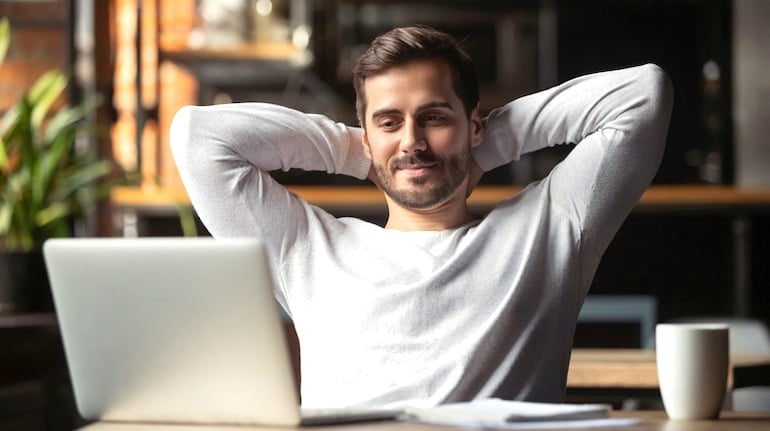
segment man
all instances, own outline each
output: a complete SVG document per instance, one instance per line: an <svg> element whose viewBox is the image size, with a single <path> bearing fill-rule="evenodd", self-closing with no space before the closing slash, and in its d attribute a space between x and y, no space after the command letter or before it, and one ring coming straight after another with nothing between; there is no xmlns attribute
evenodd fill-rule
<svg viewBox="0 0 770 431"><path fill-rule="evenodd" d="M172 124L171 139L175 158L193 204L209 231L216 237L259 236L267 243L277 299L293 319L301 345L302 402L309 407L429 405L484 397L557 402L563 399L573 333L580 307L604 250L655 174L663 152L673 95L666 73L651 65L591 75L513 101L481 119L478 106L478 86L472 62L449 36L426 27L399 28L377 38L355 67L355 83L360 129L275 105L254 103L182 108ZM370 179L384 191L390 215L384 228L353 218L337 218L293 195L269 176L269 170L297 168ZM517 159L522 154L569 141L579 145L546 177L499 205L481 220L474 220L464 200L482 173Z"/></svg>

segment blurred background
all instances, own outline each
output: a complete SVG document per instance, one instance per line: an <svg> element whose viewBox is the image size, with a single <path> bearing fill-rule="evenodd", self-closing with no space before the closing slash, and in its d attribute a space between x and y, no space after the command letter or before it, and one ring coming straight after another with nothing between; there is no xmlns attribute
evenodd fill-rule
<svg viewBox="0 0 770 431"><path fill-rule="evenodd" d="M488 110L518 96L542 89L582 74L650 62L663 66L675 82L676 100L667 151L655 183L770 184L769 159L762 137L766 136L768 83L760 79L768 64L768 19L766 2L747 0L550 0L338 1L284 0L2 0L0 13L11 20L13 37L8 60L0 72L0 110L8 106L40 73L55 66L75 75L68 97L77 98L94 91L107 97L103 120L111 126L110 142L99 149L111 153L129 171L142 173L138 183L174 189L181 188L167 153L166 133L169 119L180 105L262 100L327 114L343 122L355 123L350 69L371 38L395 26L422 23L448 31L460 39L478 65L481 79L483 109ZM490 183L523 184L543 175L562 154L538 155L485 178Z"/></svg>
<svg viewBox="0 0 770 431"><path fill-rule="evenodd" d="M254 101L278 103L355 124L351 67L373 37L397 25L427 24L449 32L461 40L479 68L484 113L510 100L583 74L651 62L660 65L671 75L675 90L675 103L665 156L653 185L692 185L754 189L770 189L770 15L770 2L759 0L478 0L411 1L377 0L0 0L0 14L11 22L11 45L0 71L0 112L6 112L42 73L54 67L70 75L65 101L73 104L98 94L106 102L88 119L105 132L89 140L89 151L115 160L127 175L127 181L97 206L81 234L107 236L182 235L179 208L188 202L168 149L168 127L173 114L183 105ZM754 208L671 211L639 210L628 219L606 253L592 288L592 294L643 295L654 300L657 322L689 316L740 316L770 322L770 227L767 201ZM64 411L63 429L74 422L68 410L69 394L57 385L20 389L22 402L0 390L0 406L16 429L58 429L45 418L31 419L47 398L59 399L51 409ZM481 185L521 186L542 177L572 149L569 145L540 151L485 175ZM50 369L50 362L37 366L34 358L51 347L30 341L8 342L22 338L0 327L0 357L7 363L28 365L0 371L0 384L24 380L18 376ZM304 172L275 173L280 182L295 185L368 186L359 181ZM577 331L576 343L594 346L639 344L639 339L628 341L628 327L614 326L622 334L608 337L597 328ZM340 215L362 215L381 222L385 214L360 214L352 201ZM735 297L736 280L750 287L740 304ZM207 234L196 218L197 235Z"/></svg>

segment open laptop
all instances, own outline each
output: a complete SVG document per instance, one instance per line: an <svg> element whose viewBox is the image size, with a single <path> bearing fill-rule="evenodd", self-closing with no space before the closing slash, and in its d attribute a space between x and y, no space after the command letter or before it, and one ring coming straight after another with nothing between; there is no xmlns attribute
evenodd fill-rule
<svg viewBox="0 0 770 431"><path fill-rule="evenodd" d="M168 238L70 238L48 240L43 248L78 411L86 420L104 423L147 423L269 425L306 425L392 418L399 412L379 409L329 411L308 414L300 408L292 364L277 303L272 294L270 273L263 245L258 239Z"/></svg>

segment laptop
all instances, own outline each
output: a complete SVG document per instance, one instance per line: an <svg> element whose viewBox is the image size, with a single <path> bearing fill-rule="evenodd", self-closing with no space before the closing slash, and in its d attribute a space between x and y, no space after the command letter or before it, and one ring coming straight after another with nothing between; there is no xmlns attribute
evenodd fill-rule
<svg viewBox="0 0 770 431"><path fill-rule="evenodd" d="M300 409L297 386L278 305L273 296L269 268L263 243L256 238L228 239L168 237L164 238L72 238L47 240L43 249L77 408L84 419L101 423L205 424L212 425L307 425L393 418L400 412L380 409L336 410L309 413Z"/></svg>

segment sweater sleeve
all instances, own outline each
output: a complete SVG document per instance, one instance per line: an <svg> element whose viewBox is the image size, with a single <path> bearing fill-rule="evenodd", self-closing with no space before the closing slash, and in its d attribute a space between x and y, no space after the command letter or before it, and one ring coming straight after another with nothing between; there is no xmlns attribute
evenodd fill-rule
<svg viewBox="0 0 770 431"><path fill-rule="evenodd" d="M324 116L304 113L280 106L261 103L239 103L199 107L187 106L178 111L173 120L170 130L172 153L191 201L206 227L214 237L259 236L271 247L274 259L306 231L312 209L269 176L268 171L298 169L348 175L361 179L366 178L370 163L363 153L360 129L332 121Z"/></svg>
<svg viewBox="0 0 770 431"><path fill-rule="evenodd" d="M552 203L575 217L584 237L599 254L603 251L657 172L663 153L673 101L673 91L667 74L657 66L649 64L641 66L583 76L547 90L517 99L491 112L487 118L484 142L474 152L474 158L484 171L518 159L523 154L563 143L578 144L550 174L548 178Z"/></svg>

